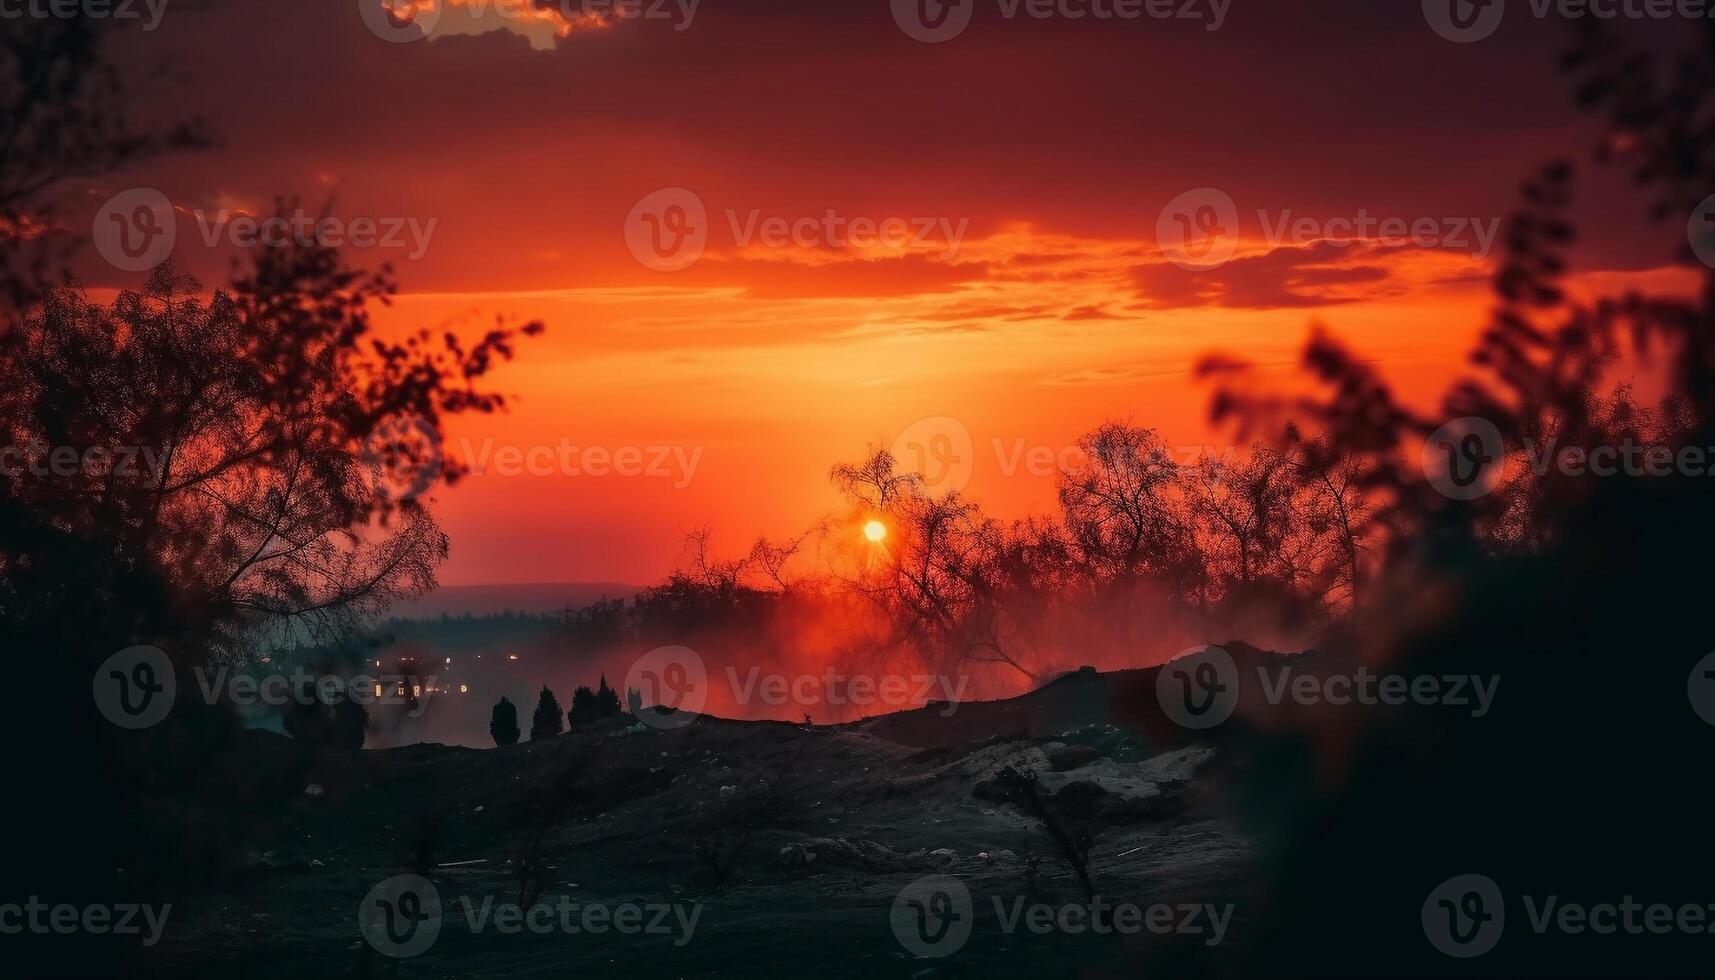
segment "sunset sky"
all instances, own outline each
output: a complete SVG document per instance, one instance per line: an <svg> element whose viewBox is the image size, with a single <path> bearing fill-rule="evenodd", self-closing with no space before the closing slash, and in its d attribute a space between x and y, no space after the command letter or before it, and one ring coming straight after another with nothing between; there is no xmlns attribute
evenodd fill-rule
<svg viewBox="0 0 1715 980"><path fill-rule="evenodd" d="M136 106L140 118L205 117L222 143L77 188L84 225L109 196L135 186L160 189L179 211L174 261L214 283L237 251L203 242L215 213L269 212L275 194L299 195L308 211L432 226L421 247L354 249L358 263L392 262L403 296L378 318L385 329L485 327L497 313L544 320L548 331L494 378L516 400L506 416L455 420L446 441L460 455L566 444L661 465L664 475L480 475L434 494L454 551L441 576L447 584L657 579L673 565L685 529L712 523L717 544L740 552L755 535L796 533L834 505L827 469L908 432L971 439L968 493L1002 516L1052 510L1053 470L1012 463L1019 450L1054 453L1108 417L1156 427L1175 445L1222 444L1206 425L1207 392L1188 372L1205 352L1240 353L1288 384L1309 324L1319 321L1374 359L1415 399L1439 392L1482 323L1491 258L1476 242L1511 210L1520 180L1551 157L1585 159L1596 127L1576 115L1552 64L1568 30L1521 7L1490 39L1458 45L1435 34L1416 0L1233 0L1223 20L1005 17L1006 3L978 0L961 35L933 45L909 37L886 0L709 0L662 3L663 18L620 19L420 1L437 19L427 39L395 43L377 36L354 0L170 1L156 31L123 30L117 55L136 72L167 65ZM1603 283L1665 276L1676 230L1641 237L1617 177L1582 166L1583 269ZM1237 205L1233 260L1201 272L1170 263L1157 239L1163 207L1196 188L1216 188ZM687 268L661 272L634 254L651 227L638 204L671 187L687 190L705 209L703 254ZM1329 233L1361 215L1435 224L1450 240L1436 245L1280 239L1273 233L1305 217ZM925 241L857 246L819 230L827 214L931 230ZM85 247L77 269L95 287L138 284ZM769 219L814 219L806 240L772 245L762 231Z"/></svg>

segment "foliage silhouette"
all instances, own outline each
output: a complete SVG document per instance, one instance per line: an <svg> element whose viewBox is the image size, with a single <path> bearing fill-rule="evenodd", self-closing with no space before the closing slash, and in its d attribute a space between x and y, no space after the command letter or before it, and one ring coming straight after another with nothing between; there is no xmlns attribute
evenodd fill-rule
<svg viewBox="0 0 1715 980"><path fill-rule="evenodd" d="M604 674L600 678L598 688L593 691L586 686L579 686L574 693L571 710L567 713L569 728L576 729L622 714L622 710L617 693L608 684Z"/></svg>
<svg viewBox="0 0 1715 980"><path fill-rule="evenodd" d="M538 702L534 711L529 735L531 742L554 737L562 733L564 724L560 704L551 690L544 685L539 694Z"/></svg>
<svg viewBox="0 0 1715 980"><path fill-rule="evenodd" d="M491 715L489 730L496 746L506 746L516 744L521 737L516 706L507 698L503 696L494 706Z"/></svg>
<svg viewBox="0 0 1715 980"><path fill-rule="evenodd" d="M74 452L77 467L7 466L0 484L0 647L19 652L10 682L22 691L88 691L98 665L117 650L143 643L163 649L176 669L175 706L166 721L141 732L125 732L99 716L88 698L71 726L46 699L28 698L6 716L13 744L36 744L13 773L22 784L60 787L57 793L8 814L9 838L33 842L13 863L17 881L48 882L72 894L136 895L163 881L190 888L216 880L241 860L257 802L301 793L312 774L298 761L258 775L255 735L243 733L229 704L205 704L193 679L197 670L243 666L262 638L341 649L349 667L359 627L394 600L430 588L447 545L422 500L386 500L372 485L365 441L381 420L410 414L434 427L451 414L498 411L505 401L482 387L489 371L540 325L498 326L474 344L421 333L393 340L372 334L368 310L395 292L389 271L356 271L334 250L317 247L261 249L214 290L163 266L141 287L98 302L59 272L58 238L30 231L51 221L67 178L100 176L156 154L207 143L194 121L154 134L129 127L120 108L127 85L101 51L105 29L82 18L28 18L8 23L0 52L0 344L0 444L26 450L32 464ZM290 713L297 748L360 744L361 711ZM88 946L93 958L110 945L98 939Z"/></svg>
<svg viewBox="0 0 1715 980"><path fill-rule="evenodd" d="M1248 798L1255 812L1285 813L1285 820L1258 822L1277 900L1263 910L1245 962L1253 972L1285 975L1466 974L1616 975L1646 961L1663 976L1700 971L1707 937L1678 931L1590 937L1508 921L1498 947L1476 959L1452 960L1428 945L1416 911L1435 886L1457 874L1480 873L1498 883L1514 916L1533 901L1704 903L1715 852L1706 825L1712 797L1702 771L1712 735L1686 703L1688 669L1715 645L1706 606L1707 555L1715 545L1715 489L1708 478L1673 466L1663 475L1598 477L1576 467L1522 465L1523 446L1584 460L1597 446L1656 445L1673 454L1715 446L1715 276L1686 247L1686 217L1715 186L1715 30L1705 25L1685 56L1666 65L1589 18L1565 61L1582 105L1603 114L1608 130L1597 159L1622 165L1651 197L1650 220L1667 224L1673 256L1698 282L1688 295L1577 298L1570 285L1574 167L1553 162L1526 184L1496 276L1494 317L1470 358L1475 374L1450 389L1437 413L1419 415L1402 404L1379 373L1322 330L1304 348L1303 367L1327 393L1291 399L1262 395L1240 363L1213 356L1203 370L1216 383L1215 418L1298 449L1312 466L1345 467L1374 511L1368 521L1382 558L1338 655L1408 675L1500 675L1496 708L1481 720L1422 705L1324 718L1321 728L1277 739L1255 758ZM1445 420L1484 417L1500 430L1510 461L1494 494L1455 501L1435 491L1417 460L1420 445ZM1643 351L1659 369L1660 399L1643 405L1623 380ZM1323 435L1307 447L1283 419Z"/></svg>

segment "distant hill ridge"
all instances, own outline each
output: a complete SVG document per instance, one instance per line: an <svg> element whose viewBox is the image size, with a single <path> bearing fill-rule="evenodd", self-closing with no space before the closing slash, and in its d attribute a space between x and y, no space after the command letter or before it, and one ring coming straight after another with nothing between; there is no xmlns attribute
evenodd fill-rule
<svg viewBox="0 0 1715 980"><path fill-rule="evenodd" d="M485 615L508 611L537 614L558 612L568 607L585 606L604 597L621 597L629 599L644 587L614 582L569 582L483 585L443 586L420 598L398 604L389 611L390 616L403 619L433 619L442 615L459 616L464 614Z"/></svg>

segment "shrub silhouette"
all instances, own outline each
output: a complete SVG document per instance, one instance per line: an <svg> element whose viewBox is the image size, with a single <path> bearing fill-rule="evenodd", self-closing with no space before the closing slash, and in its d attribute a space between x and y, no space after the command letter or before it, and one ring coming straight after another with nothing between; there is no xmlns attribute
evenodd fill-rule
<svg viewBox="0 0 1715 980"><path fill-rule="evenodd" d="M395 291L390 273L369 276L330 248L263 248L210 288L161 266L145 285L105 299L87 294L63 269L59 235L0 235L0 444L102 450L111 463L61 478L26 467L0 483L0 649L57 652L13 659L17 691L70 691L114 651L139 642L163 648L181 672L245 660L265 636L296 636L321 646L345 642L392 601L429 590L447 543L423 505L376 499L363 443L382 419L412 414L436 425L450 415L499 407L483 382L490 367L510 358L514 331L504 328L473 344L442 344L425 332L393 340L371 336L369 315ZM111 726L64 725L64 704L24 697L6 713L6 744L37 747L12 759L20 784L56 784L55 799L17 806L7 838L31 842L10 857L9 877L72 894L87 880L104 892L115 868L126 868L132 887L218 875L237 852L198 830L209 825L235 840L247 830L245 814L231 811L252 788L208 775L254 768L230 704L207 705L181 694L169 718L140 739L120 739ZM96 179L165 151L204 144L197 125L159 131L127 125L125 73L104 58L104 26L88 17L9 22L0 43L0 105L9 137L0 159L0 227L69 227L51 208L71 180ZM327 733L336 747L361 740L361 712L340 709L286 721L300 733ZM112 813L154 814L157 799L187 806L170 819L139 818L133 833L111 833ZM55 971L103 975L116 969L77 970L57 961ZM116 447L148 455L123 466ZM270 792L301 790L283 779Z"/></svg>
<svg viewBox="0 0 1715 980"><path fill-rule="evenodd" d="M617 693L606 683L605 674L600 677L598 689L593 691L586 686L580 686L574 693L568 719L569 726L575 729L621 714L621 707Z"/></svg>
<svg viewBox="0 0 1715 980"><path fill-rule="evenodd" d="M1496 272L1494 319L1470 355L1471 371L1428 416L1404 404L1375 367L1320 330L1303 351L1303 367L1324 390L1292 402L1293 415L1324 433L1324 458L1352 463L1387 535L1380 574L1367 580L1345 656L1408 676L1504 677L1495 710L1483 719L1430 704L1342 714L1322 730L1281 737L1256 751L1243 794L1271 818L1261 825L1263 850L1275 856L1267 891L1282 897L1259 917L1242 972L1299 976L1460 975L1615 976L1647 958L1658 975L1691 975L1707 970L1707 937L1681 929L1592 937L1554 928L1518 936L1509 920L1503 940L1479 960L1453 961L1428 944L1416 911L1435 887L1461 873L1486 875L1509 897L1572 892L1605 902L1632 895L1667 904L1706 900L1715 844L1708 831L1709 781L1687 776L1706 769L1711 730L1687 706L1687 670L1715 645L1707 609L1708 555L1715 547L1715 482L1691 467L1650 475L1592 477L1580 467L1518 466L1487 495L1459 501L1429 486L1421 444L1446 421L1475 415L1495 426L1505 447L1484 465L1547 444L1550 459L1589 459L1594 449L1639 445L1702 454L1715 440L1715 277L1688 249L1687 220L1714 185L1715 29L1706 23L1698 49L1668 63L1636 49L1599 21L1586 19L1565 61L1583 105L1606 116L1598 162L1619 162L1650 201L1648 216L1698 288L1678 294L1583 295L1572 281L1574 167L1553 162L1526 184ZM1205 374L1223 379L1215 414L1251 432L1267 428L1283 401L1254 395L1250 375L1225 358L1205 363ZM1624 362L1639 350L1653 354L1664 390L1657 405L1632 406Z"/></svg>
<svg viewBox="0 0 1715 980"><path fill-rule="evenodd" d="M544 685L539 695L538 703L533 715L530 736L532 741L558 736L563 730L562 715L560 704L551 690Z"/></svg>
<svg viewBox="0 0 1715 980"><path fill-rule="evenodd" d="M507 698L503 696L493 707L489 729L492 738L497 746L515 745L521 737L516 706Z"/></svg>
<svg viewBox="0 0 1715 980"><path fill-rule="evenodd" d="M1008 765L996 773L996 781L1014 806L1039 820L1058 851L1076 876L1087 898L1094 900L1095 890L1089 866L1091 849L1102 828L1097 821L1078 818L1065 812L1053 802L1036 773L1028 768ZM1030 888L1036 889L1035 877L1037 869L1033 867L1030 871Z"/></svg>
<svg viewBox="0 0 1715 980"><path fill-rule="evenodd" d="M623 711L616 690L608 685L604 674L600 678L599 686L596 693L597 703L597 715L598 719L616 716Z"/></svg>

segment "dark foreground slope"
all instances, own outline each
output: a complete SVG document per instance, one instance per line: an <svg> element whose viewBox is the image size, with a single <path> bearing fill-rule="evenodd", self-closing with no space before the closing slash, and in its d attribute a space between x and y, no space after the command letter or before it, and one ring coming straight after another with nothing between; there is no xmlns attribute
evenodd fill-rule
<svg viewBox="0 0 1715 980"><path fill-rule="evenodd" d="M573 976L1059 976L1132 972L1141 962L1226 973L1256 912L1254 853L1225 790L1232 738L1209 739L1166 723L1155 704L1155 670L1074 673L1018 699L920 709L843 726L818 727L702 718L675 730L656 730L625 716L579 734L488 751L421 745L365 754L296 798L237 863L243 869L220 891L181 901L166 939L145 960L157 973L178 975L474 977ZM1209 930L1121 935L1002 928L1017 902L1087 906L1086 894L1042 820L995 778L1008 767L1038 773L1043 799L1096 834L1088 861L1093 888L1104 902L1230 909L1217 945ZM548 905L663 906L697 918L692 936L497 932L491 921L473 932L485 902L511 903L532 894ZM420 871L442 899L441 932L426 952L402 960L380 956L359 936L359 906L378 881ZM956 878L972 892L972 937L956 956L919 959L898 940L889 915L902 888L936 873ZM256 764L265 766L284 740L258 735Z"/></svg>

